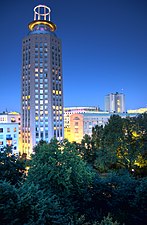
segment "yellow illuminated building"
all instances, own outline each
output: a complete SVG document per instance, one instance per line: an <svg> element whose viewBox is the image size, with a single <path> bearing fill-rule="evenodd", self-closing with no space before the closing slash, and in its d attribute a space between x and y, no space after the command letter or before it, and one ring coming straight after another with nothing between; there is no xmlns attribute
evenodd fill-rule
<svg viewBox="0 0 147 225"><path fill-rule="evenodd" d="M80 143L82 139L84 134L83 119L83 115L81 114L72 114L70 117L70 131L69 135L70 133L69 137L71 138L69 138L71 142L75 142L74 141L78 143Z"/></svg>
<svg viewBox="0 0 147 225"><path fill-rule="evenodd" d="M127 111L128 113L132 113L141 114L147 112L147 108L138 108L140 109L128 110Z"/></svg>

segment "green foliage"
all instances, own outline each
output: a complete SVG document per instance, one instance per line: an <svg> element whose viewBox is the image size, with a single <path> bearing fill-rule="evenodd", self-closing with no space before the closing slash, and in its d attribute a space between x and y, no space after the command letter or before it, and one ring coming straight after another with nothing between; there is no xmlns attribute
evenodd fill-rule
<svg viewBox="0 0 147 225"><path fill-rule="evenodd" d="M25 184L19 189L17 189L12 185L11 184L6 182L7 181L1 181L0 184L0 206L1 224L20 225L20 224L29 225L37 225L44 224L42 225L55 224L67 224L67 220L64 216L63 210L60 205L56 197L56 196L51 193L47 195L45 195L43 191L39 190L38 186L34 186L34 184L29 185Z"/></svg>
<svg viewBox="0 0 147 225"><path fill-rule="evenodd" d="M22 162L16 157L10 153L9 149L3 152L5 153L0 153L0 179L3 180L9 181L11 184L15 185L17 184L18 186L20 182L22 182L25 177L24 170L25 172L25 168L23 162Z"/></svg>
<svg viewBox="0 0 147 225"><path fill-rule="evenodd" d="M90 215L96 220L96 217L106 215L110 212L114 219L122 223L129 225L136 224L141 225L145 225L147 220L146 211L147 206L146 202L147 196L147 179L136 179L128 174L127 171L121 171L118 173L111 173L106 175L102 177L98 177L94 182L91 201L91 206L93 205L95 209L93 214Z"/></svg>
<svg viewBox="0 0 147 225"><path fill-rule="evenodd" d="M36 225L45 224L43 225L50 224L66 224L66 218L64 218L64 214L59 202L57 198L53 193L49 192L45 193L44 191L39 189L39 186L35 185L32 182L29 186L27 183L22 186L19 191L20 195L19 194L20 198L18 203L19 211L19 218L21 218L21 224L33 225L32 224Z"/></svg>
<svg viewBox="0 0 147 225"><path fill-rule="evenodd" d="M46 143L41 146L39 144L35 149L36 154L32 156L32 163L31 161L28 177L28 182L31 181L40 185L40 188L44 189L48 189L48 185L49 186L55 190L56 190L57 187L57 193L66 191L67 193L75 187L80 189L83 188L90 183L91 183L92 179L92 174L90 170L86 165L81 159L79 153L76 151L75 146L67 141L61 144L56 140L50 140L52 141L48 144Z"/></svg>
<svg viewBox="0 0 147 225"><path fill-rule="evenodd" d="M82 159L74 144L69 143L68 141L64 141L61 145L57 140L52 140L49 144L45 143L42 145L39 144L35 149L36 154L32 156L32 162L31 162L27 180L28 185L33 182L35 186L38 185L39 189L43 191L48 195L50 192L55 195L60 199L61 206L64 207L65 212L68 218L73 218L73 215L77 216L80 212L81 214L83 209L80 205L84 205L84 198L86 198L86 194L92 185L92 181L94 174Z"/></svg>
<svg viewBox="0 0 147 225"><path fill-rule="evenodd" d="M12 185L9 183L5 181L0 181L0 213L1 217L0 222L1 225L9 224L10 225L19 224L17 218L19 218L18 215L18 211L17 204L19 197L17 189Z"/></svg>
<svg viewBox="0 0 147 225"><path fill-rule="evenodd" d="M90 164L96 159L96 153L95 149L96 150L94 146L94 142L93 142L91 137L87 135L85 135L82 140L81 145L79 151L85 161Z"/></svg>
<svg viewBox="0 0 147 225"><path fill-rule="evenodd" d="M4 179L11 181L0 181L0 204L1 224L18 225L50 225L54 225L58 224L63 225L112 225L122 224L129 225L146 225L147 218L146 208L147 210L147 179L143 178L136 178L131 175L128 166L124 167L112 171L112 166L118 163L117 159L114 164L113 152L110 148L110 155L108 155L108 148L104 148L106 140L104 135L105 131L103 127L94 129L95 133L91 139L87 136L83 141L82 150L80 145L72 144L66 140L61 143L54 139L48 144L42 140L35 148L35 154L29 164L29 172L24 182L14 182L15 186L7 175ZM89 149L93 148L92 153L88 153L85 159L88 163L84 162L82 155L86 148ZM101 165L101 169L103 173L95 173L96 161L99 157L101 160L97 161L99 170ZM16 167L15 162L10 164L7 168L7 174ZM116 139L121 137L121 129L117 127L119 135L114 135ZM97 134L102 131L100 141ZM94 168L88 166L92 164L92 160L94 160ZM142 130L137 132L145 132L144 127ZM129 137L132 143L132 137L127 136L127 140ZM115 122L120 119L115 117ZM108 141L111 141L110 134ZM8 153L4 156L8 157ZM13 158L7 159L11 161ZM1 161L2 166L4 161ZM132 123L134 127L134 121ZM129 127L127 131L131 128Z"/></svg>
<svg viewBox="0 0 147 225"><path fill-rule="evenodd" d="M95 223L92 225L119 225L119 223L117 221L113 222L113 219L110 215L109 213L107 217L103 217L105 218L99 223Z"/></svg>
<svg viewBox="0 0 147 225"><path fill-rule="evenodd" d="M128 117L126 118L121 118L120 116L116 115L111 116L108 122L105 127L99 126L94 127L92 131L92 137L85 136L82 141L81 146L79 146L79 150L84 160L85 160L89 163L100 172L107 172L110 170L115 169L115 170L123 168L127 169L131 174L133 170L133 173L140 176L140 175L144 176L147 171L147 114L143 114L133 118Z"/></svg>

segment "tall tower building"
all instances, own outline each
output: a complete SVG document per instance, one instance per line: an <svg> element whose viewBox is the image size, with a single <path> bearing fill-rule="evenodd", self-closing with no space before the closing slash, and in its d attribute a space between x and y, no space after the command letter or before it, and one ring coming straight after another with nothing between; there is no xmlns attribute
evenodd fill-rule
<svg viewBox="0 0 147 225"><path fill-rule="evenodd" d="M126 112L125 105L125 95L123 93L119 93L117 92L115 93L111 93L105 96L105 111L113 113L122 113Z"/></svg>
<svg viewBox="0 0 147 225"><path fill-rule="evenodd" d="M62 55L61 40L55 35L56 25L50 21L50 8L44 5L39 5L34 8L34 21L28 24L29 30L29 34L23 39L22 48L22 91L21 98L22 106L21 104L22 114L22 153L27 153L28 157L33 151L33 147L41 140L49 142L51 138L56 137L60 141L62 140L64 135L63 133L64 129L63 120L63 93L62 70Z"/></svg>

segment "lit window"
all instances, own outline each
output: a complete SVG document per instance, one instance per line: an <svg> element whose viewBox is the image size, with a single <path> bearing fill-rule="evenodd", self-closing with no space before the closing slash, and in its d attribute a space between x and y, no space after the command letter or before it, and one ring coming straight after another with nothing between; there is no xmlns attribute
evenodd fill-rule
<svg viewBox="0 0 147 225"><path fill-rule="evenodd" d="M75 128L75 133L78 133L78 128Z"/></svg>
<svg viewBox="0 0 147 225"><path fill-rule="evenodd" d="M13 116L11 119L11 122L16 122L16 120Z"/></svg>

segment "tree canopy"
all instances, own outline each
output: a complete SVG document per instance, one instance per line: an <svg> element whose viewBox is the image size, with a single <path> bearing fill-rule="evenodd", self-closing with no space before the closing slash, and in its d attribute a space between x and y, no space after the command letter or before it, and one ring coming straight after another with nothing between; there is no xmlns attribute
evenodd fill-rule
<svg viewBox="0 0 147 225"><path fill-rule="evenodd" d="M52 139L49 144L42 140L34 149L35 153L27 165L29 168L27 176L24 178L24 171L20 160L15 158L7 152L0 156L0 166L1 170L0 175L0 206L1 224L18 225L77 225L147 225L147 182L145 170L146 166L146 146L147 119L146 114L135 118L121 118L118 116L112 116L105 127L97 126L93 129L92 137L86 135L83 139L81 144L71 143L65 140L60 144L56 139Z"/></svg>
<svg viewBox="0 0 147 225"><path fill-rule="evenodd" d="M144 114L137 117L132 117L122 118L117 115L112 115L109 120L105 127L99 126L95 126L92 131L92 138L87 135L83 138L81 145L79 146L79 150L83 156L83 159L90 163L93 167L98 169L98 171L103 172L110 171L108 170L113 169L124 168L131 172L145 176L147 171L147 114Z"/></svg>

